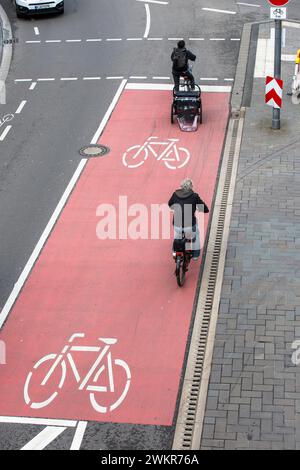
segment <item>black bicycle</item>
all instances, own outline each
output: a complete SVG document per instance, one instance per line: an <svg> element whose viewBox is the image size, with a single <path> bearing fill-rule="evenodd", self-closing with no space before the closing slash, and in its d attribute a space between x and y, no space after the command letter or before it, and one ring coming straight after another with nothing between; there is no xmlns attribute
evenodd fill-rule
<svg viewBox="0 0 300 470"><path fill-rule="evenodd" d="M186 273L188 269L190 262L193 256L192 250L187 250L185 246L187 242L190 242L190 240L187 240L184 235L182 239L175 239L173 243L173 257L175 260L175 274L177 281L178 286L181 287L184 285Z"/></svg>

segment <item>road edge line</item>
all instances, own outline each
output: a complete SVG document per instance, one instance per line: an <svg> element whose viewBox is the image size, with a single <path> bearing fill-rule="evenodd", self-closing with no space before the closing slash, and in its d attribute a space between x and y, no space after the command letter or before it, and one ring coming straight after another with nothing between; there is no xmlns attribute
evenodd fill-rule
<svg viewBox="0 0 300 470"><path fill-rule="evenodd" d="M7 300L0 314L0 332L4 324L24 285L45 244L51 233L76 184L87 162L87 159L83 158L80 162L67 187L62 196L51 217L38 242L33 251L22 272L14 286L12 291ZM128 81L123 79L116 93L97 130L92 139L91 144L95 144L100 137L114 109L127 82Z"/></svg>

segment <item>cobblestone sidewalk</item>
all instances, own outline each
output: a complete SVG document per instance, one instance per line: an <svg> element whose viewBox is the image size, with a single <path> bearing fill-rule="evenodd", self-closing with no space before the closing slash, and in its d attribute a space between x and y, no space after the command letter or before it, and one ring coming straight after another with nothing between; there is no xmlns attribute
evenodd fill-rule
<svg viewBox="0 0 300 470"><path fill-rule="evenodd" d="M286 85L282 113L282 126L280 131L271 131L272 108L264 105L265 80L261 78L254 79L251 107L247 108L234 200L229 239L209 388L202 436L201 449L300 449L300 366L293 363L292 358L294 342L300 339L300 106L292 105L291 100L286 94L289 90L294 69L294 63L285 62L282 66L282 75ZM287 28L285 54L295 54L300 47L300 28ZM260 26L259 37L265 37L268 32L265 26Z"/></svg>

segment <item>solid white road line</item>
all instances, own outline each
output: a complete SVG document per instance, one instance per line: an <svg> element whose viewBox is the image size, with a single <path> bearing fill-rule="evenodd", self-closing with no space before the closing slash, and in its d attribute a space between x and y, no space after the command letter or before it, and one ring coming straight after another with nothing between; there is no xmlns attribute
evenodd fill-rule
<svg viewBox="0 0 300 470"><path fill-rule="evenodd" d="M27 101L25 100L21 102L15 113L16 114L20 114L24 107Z"/></svg>
<svg viewBox="0 0 300 470"><path fill-rule="evenodd" d="M87 426L87 422L83 421L80 421L77 426L75 433L70 450L80 450L81 445L84 435Z"/></svg>
<svg viewBox="0 0 300 470"><path fill-rule="evenodd" d="M64 427L56 427L48 426L36 436L20 450L42 450L46 447L63 432L68 428Z"/></svg>
<svg viewBox="0 0 300 470"><path fill-rule="evenodd" d="M44 418L34 418L18 417L0 416L0 423L15 424L39 425L48 426L55 426L72 427L76 427L79 421L69 420L50 419Z"/></svg>
<svg viewBox="0 0 300 470"><path fill-rule="evenodd" d="M4 141L4 140L8 134L10 130L12 127L11 125L7 125L3 132L2 133L0 137L0 141Z"/></svg>
<svg viewBox="0 0 300 470"><path fill-rule="evenodd" d="M150 8L148 4L145 4L146 14L146 26L143 38L148 38L150 30L151 24L151 19Z"/></svg>
<svg viewBox="0 0 300 470"><path fill-rule="evenodd" d="M127 83L125 89L134 90L167 90L172 91L175 85L171 84L167 84L147 83ZM232 88L231 86L214 86L210 85L204 86L201 85L201 88L202 92L215 92L230 93Z"/></svg>
<svg viewBox="0 0 300 470"><path fill-rule="evenodd" d="M40 238L22 272L0 314L0 330L9 314L20 292L44 246L65 205L79 178L87 162L87 159L82 159L79 164L64 193L61 198ZM91 144L96 144L107 123L110 116L126 84L127 80L122 80L122 81L102 121L91 142Z"/></svg>
<svg viewBox="0 0 300 470"><path fill-rule="evenodd" d="M237 13L233 11L223 10L208 8L202 8L202 10L207 11L219 13L226 14L235 14Z"/></svg>

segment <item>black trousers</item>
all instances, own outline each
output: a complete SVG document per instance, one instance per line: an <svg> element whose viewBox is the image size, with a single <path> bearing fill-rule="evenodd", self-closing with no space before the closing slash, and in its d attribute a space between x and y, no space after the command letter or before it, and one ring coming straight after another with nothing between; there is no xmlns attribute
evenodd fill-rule
<svg viewBox="0 0 300 470"><path fill-rule="evenodd" d="M179 89L180 77L184 75L187 76L191 83L191 87L194 88L195 86L195 81L193 76L191 72L188 70L180 72L178 72L174 70L172 70L173 77L175 86L175 90L178 91Z"/></svg>

